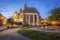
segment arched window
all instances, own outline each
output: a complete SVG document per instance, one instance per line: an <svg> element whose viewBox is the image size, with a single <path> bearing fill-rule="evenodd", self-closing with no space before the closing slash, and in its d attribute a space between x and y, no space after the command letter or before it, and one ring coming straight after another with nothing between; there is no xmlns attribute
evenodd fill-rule
<svg viewBox="0 0 60 40"><path fill-rule="evenodd" d="M33 15L30 15L30 22L33 23Z"/></svg>
<svg viewBox="0 0 60 40"><path fill-rule="evenodd" d="M37 21L37 15L35 15L35 24Z"/></svg>

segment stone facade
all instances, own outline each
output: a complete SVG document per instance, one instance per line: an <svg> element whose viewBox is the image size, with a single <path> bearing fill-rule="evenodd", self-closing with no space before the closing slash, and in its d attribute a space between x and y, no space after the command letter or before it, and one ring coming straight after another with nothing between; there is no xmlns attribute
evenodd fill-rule
<svg viewBox="0 0 60 40"><path fill-rule="evenodd" d="M40 21L41 17L39 16L39 12L35 9L37 8L32 7L28 7L26 3L24 6L24 10L21 10L21 8L19 13L15 12L13 16L14 21L17 22L22 22L24 24L22 25L26 25L39 26L40 25Z"/></svg>
<svg viewBox="0 0 60 40"><path fill-rule="evenodd" d="M5 25L7 24L7 18L5 17L0 13L0 21L2 21L2 24Z"/></svg>

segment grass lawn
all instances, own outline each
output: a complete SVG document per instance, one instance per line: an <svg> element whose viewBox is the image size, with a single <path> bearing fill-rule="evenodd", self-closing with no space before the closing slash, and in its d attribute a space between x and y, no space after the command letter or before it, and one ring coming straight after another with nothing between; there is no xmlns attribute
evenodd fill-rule
<svg viewBox="0 0 60 40"><path fill-rule="evenodd" d="M38 31L34 30L36 31L32 30L18 30L18 33L29 38L33 40L60 40L60 34L58 33L51 33L47 32L49 33L45 32Z"/></svg>

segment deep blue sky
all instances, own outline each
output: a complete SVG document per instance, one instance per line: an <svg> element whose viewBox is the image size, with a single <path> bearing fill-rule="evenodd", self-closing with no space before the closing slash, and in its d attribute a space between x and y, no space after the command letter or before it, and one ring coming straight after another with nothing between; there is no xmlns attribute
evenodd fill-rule
<svg viewBox="0 0 60 40"><path fill-rule="evenodd" d="M5 16L8 18L12 16L15 11L18 11L19 13L20 8L23 9L24 9L24 4L27 3L28 7L35 7L38 11L40 14L42 18L47 18L49 14L48 14L50 10L56 7L60 7L60 0L0 0L0 12Z"/></svg>

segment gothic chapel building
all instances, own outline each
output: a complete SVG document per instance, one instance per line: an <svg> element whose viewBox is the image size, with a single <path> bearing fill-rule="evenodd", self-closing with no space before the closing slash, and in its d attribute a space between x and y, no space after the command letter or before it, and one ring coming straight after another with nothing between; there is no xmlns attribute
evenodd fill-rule
<svg viewBox="0 0 60 40"><path fill-rule="evenodd" d="M41 17L39 16L39 12L35 9L37 8L32 7L28 7L26 3L24 6L24 10L21 10L21 8L19 13L15 12L13 15L13 18L15 22L20 22L24 24L22 25L28 25L31 26L29 25L34 26L40 26L41 24Z"/></svg>

